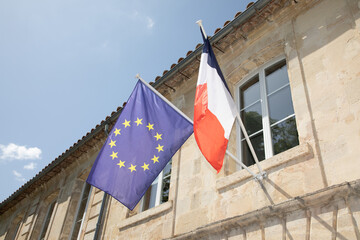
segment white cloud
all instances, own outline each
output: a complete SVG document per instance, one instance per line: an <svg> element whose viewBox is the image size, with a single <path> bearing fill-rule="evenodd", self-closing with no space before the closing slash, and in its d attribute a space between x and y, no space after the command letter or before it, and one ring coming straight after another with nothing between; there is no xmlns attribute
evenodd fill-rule
<svg viewBox="0 0 360 240"><path fill-rule="evenodd" d="M36 166L36 163L32 162L30 163L26 165L25 164L23 168L29 170L34 170Z"/></svg>
<svg viewBox="0 0 360 240"><path fill-rule="evenodd" d="M155 23L152 18L148 17L147 18L147 27L148 29L152 29Z"/></svg>
<svg viewBox="0 0 360 240"><path fill-rule="evenodd" d="M11 144L5 145L0 144L0 159L9 160L18 160L37 159L41 159L41 153L42 153L41 149L40 149L36 147L31 147L27 148L26 146L19 146L13 143L9 143Z"/></svg>
<svg viewBox="0 0 360 240"><path fill-rule="evenodd" d="M21 182L25 182L26 180L22 175L22 174L14 170L13 169L13 173L14 175L16 180Z"/></svg>

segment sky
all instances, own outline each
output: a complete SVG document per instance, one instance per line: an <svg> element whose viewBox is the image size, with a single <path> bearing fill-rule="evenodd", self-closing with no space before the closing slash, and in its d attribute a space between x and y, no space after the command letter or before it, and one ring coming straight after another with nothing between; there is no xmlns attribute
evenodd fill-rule
<svg viewBox="0 0 360 240"><path fill-rule="evenodd" d="M8 197L81 138L125 102L128 98L136 82L135 76L138 72L147 82L153 81L181 57L185 57L188 50L194 50L197 44L202 42L199 27L194 23L201 18L207 34L212 36L216 28L222 27L225 21L232 20L237 12L245 10L249 0L228 0L224 1L208 0L162 0L142 1L106 0L102 1L88 0L11 0L0 0L0 203Z"/></svg>

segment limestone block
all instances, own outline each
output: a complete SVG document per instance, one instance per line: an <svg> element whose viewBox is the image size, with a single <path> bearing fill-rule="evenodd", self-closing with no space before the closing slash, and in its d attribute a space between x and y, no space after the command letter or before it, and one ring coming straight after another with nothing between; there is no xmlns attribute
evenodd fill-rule
<svg viewBox="0 0 360 240"><path fill-rule="evenodd" d="M342 239L356 239L356 234L354 226L352 217L345 203L345 201L340 201L338 204L337 224L337 236Z"/></svg>
<svg viewBox="0 0 360 240"><path fill-rule="evenodd" d="M308 228L307 230L307 219L305 211L296 211L286 216L286 229L285 233L286 237L287 240L305 240Z"/></svg>
<svg viewBox="0 0 360 240"><path fill-rule="evenodd" d="M277 218L272 218L274 219L268 219L264 227L265 235L265 239L268 240L276 240L283 239L283 224L281 219Z"/></svg>
<svg viewBox="0 0 360 240"><path fill-rule="evenodd" d="M333 220L334 214L334 207L324 207L322 208L316 208L311 210L311 225L310 229L311 239L332 239L336 232L333 225L334 218Z"/></svg>
<svg viewBox="0 0 360 240"><path fill-rule="evenodd" d="M97 203L102 202L103 198L104 192L100 191L102 192L95 192L95 194L93 198L92 205L99 204Z"/></svg>
<svg viewBox="0 0 360 240"><path fill-rule="evenodd" d="M84 239L85 240L93 240L94 239L95 231L91 231L93 232L89 232L85 234Z"/></svg>
<svg viewBox="0 0 360 240"><path fill-rule="evenodd" d="M260 226L259 224L253 224L251 225L245 229L246 233L246 239L253 240L264 239L263 236L263 231Z"/></svg>
<svg viewBox="0 0 360 240"><path fill-rule="evenodd" d="M228 236L228 240L246 240L246 234L244 230L239 228L233 228L229 231Z"/></svg>

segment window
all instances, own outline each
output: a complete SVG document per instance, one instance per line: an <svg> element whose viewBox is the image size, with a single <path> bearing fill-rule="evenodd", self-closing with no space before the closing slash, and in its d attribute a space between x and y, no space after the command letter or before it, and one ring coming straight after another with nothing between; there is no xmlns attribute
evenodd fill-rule
<svg viewBox="0 0 360 240"><path fill-rule="evenodd" d="M170 185L170 181L171 171L172 161L169 161L169 162L165 167L164 169L158 176L151 185L145 194L142 200L141 212L142 211L144 211L160 204L168 201Z"/></svg>
<svg viewBox="0 0 360 240"><path fill-rule="evenodd" d="M45 239L45 238L48 228L53 212L55 207L56 201L54 201L49 205L47 213L42 229L40 236L39 240L40 239L41 240Z"/></svg>
<svg viewBox="0 0 360 240"><path fill-rule="evenodd" d="M240 115L255 151L259 160L260 161L298 145L299 144L294 111L293 107L287 70L286 62L284 59L262 67L243 84L239 87ZM241 134L240 145L241 158L245 165L249 166L255 163L243 134Z"/></svg>
<svg viewBox="0 0 360 240"><path fill-rule="evenodd" d="M21 224L21 221L19 221L16 226L15 229L13 239L16 239L17 234Z"/></svg>
<svg viewBox="0 0 360 240"><path fill-rule="evenodd" d="M79 204L77 213L75 219L75 221L72 233L70 239L73 240L79 239L80 235L80 230L82 226L83 222L85 216L89 198L91 190L91 185L85 182L84 187L81 198Z"/></svg>

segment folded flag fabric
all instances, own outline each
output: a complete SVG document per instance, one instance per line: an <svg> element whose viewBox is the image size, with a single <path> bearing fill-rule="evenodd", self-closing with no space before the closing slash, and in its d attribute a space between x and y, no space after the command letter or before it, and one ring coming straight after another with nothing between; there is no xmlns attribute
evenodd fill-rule
<svg viewBox="0 0 360 240"><path fill-rule="evenodd" d="M143 83L139 80L100 152L95 161L87 180L88 183L100 189L109 194L131 210L135 207L150 186L172 157L193 132L193 128L192 123L187 120L165 102Z"/></svg>
<svg viewBox="0 0 360 240"><path fill-rule="evenodd" d="M234 120L237 114L236 106L229 91L228 87L218 64L208 39L205 39L203 34L204 45L201 59L195 97L194 110L194 134L200 150L209 163L219 172L222 167L229 137Z"/></svg>

